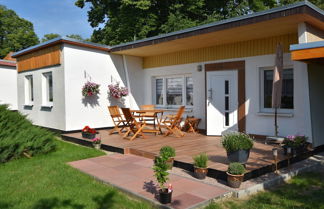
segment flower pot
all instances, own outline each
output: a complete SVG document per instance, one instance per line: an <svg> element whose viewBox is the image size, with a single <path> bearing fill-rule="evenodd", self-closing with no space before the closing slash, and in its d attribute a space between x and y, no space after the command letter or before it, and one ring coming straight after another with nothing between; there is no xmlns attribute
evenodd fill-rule
<svg viewBox="0 0 324 209"><path fill-rule="evenodd" d="M169 158L166 162L167 166L168 166L168 170L172 170L174 162L174 157Z"/></svg>
<svg viewBox="0 0 324 209"><path fill-rule="evenodd" d="M305 152L307 145L302 145L298 147L291 147L291 152L292 156L296 156L301 154ZM287 152L287 148L290 147L285 145L283 146L284 150L284 155L285 155L289 154Z"/></svg>
<svg viewBox="0 0 324 209"><path fill-rule="evenodd" d="M244 174L240 175L234 175L227 172L226 171L227 175L227 180L228 186L232 187L233 188L239 188L242 182L243 182Z"/></svg>
<svg viewBox="0 0 324 209"><path fill-rule="evenodd" d="M160 203L165 204L171 203L172 199L172 191L170 192L168 192L168 189L160 189L159 191L159 195Z"/></svg>
<svg viewBox="0 0 324 209"><path fill-rule="evenodd" d="M195 166L194 169L194 176L198 179L205 179L208 172L208 168L200 168Z"/></svg>
<svg viewBox="0 0 324 209"><path fill-rule="evenodd" d="M95 143L93 143L93 147L98 150L100 150L101 146L101 144Z"/></svg>
<svg viewBox="0 0 324 209"><path fill-rule="evenodd" d="M230 163L231 162L238 162L242 164L245 164L248 160L250 152L250 148L249 150L239 150L232 152L227 152L227 157Z"/></svg>
<svg viewBox="0 0 324 209"><path fill-rule="evenodd" d="M82 132L82 137L84 138L91 139L95 138L96 134L96 133Z"/></svg>

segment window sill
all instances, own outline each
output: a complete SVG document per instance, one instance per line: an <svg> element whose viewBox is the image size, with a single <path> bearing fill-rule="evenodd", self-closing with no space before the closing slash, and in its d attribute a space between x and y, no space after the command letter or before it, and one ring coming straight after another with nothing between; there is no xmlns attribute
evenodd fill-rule
<svg viewBox="0 0 324 209"><path fill-rule="evenodd" d="M164 111L176 112L180 109L176 107L170 107L160 106L155 107L158 109L166 110ZM193 107L185 107L185 112L193 112Z"/></svg>
<svg viewBox="0 0 324 209"><path fill-rule="evenodd" d="M49 104L43 104L42 103L41 108L52 108L53 106L53 104L51 103L47 103Z"/></svg>
<svg viewBox="0 0 324 209"><path fill-rule="evenodd" d="M274 117L275 115L274 113L270 112L258 112L257 115L260 116L269 116ZM277 113L277 116L280 117L292 117L295 115L292 113Z"/></svg>
<svg viewBox="0 0 324 209"><path fill-rule="evenodd" d="M31 104L25 104L22 106L27 107L33 107L34 106L33 103L29 103Z"/></svg>

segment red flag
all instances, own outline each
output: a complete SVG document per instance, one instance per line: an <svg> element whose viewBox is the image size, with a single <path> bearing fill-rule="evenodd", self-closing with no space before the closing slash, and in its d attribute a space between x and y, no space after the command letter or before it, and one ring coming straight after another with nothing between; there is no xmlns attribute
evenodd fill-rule
<svg viewBox="0 0 324 209"><path fill-rule="evenodd" d="M282 87L282 83L283 77L282 79L283 63L283 49L281 44L278 44L277 47L276 51L275 66L273 74L273 79L272 98L272 108L280 108L281 104Z"/></svg>

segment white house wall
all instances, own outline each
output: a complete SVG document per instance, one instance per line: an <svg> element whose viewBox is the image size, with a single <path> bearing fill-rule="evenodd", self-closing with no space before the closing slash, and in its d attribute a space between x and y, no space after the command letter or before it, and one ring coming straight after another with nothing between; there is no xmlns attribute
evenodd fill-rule
<svg viewBox="0 0 324 209"><path fill-rule="evenodd" d="M20 112L27 115L28 119L29 119L36 125L60 130L64 130L65 126L65 112L64 83L64 69L62 64L58 66L50 67L18 73L18 108ZM42 80L43 74L48 72L52 72L53 84L53 107L42 107ZM34 101L32 106L25 106L25 76L30 75L34 76L33 77L34 95Z"/></svg>
<svg viewBox="0 0 324 209"><path fill-rule="evenodd" d="M175 75L192 74L194 85L193 101L194 105L192 112L187 113L187 115L192 115L202 119L199 128L206 129L205 118L205 71L199 72L197 70L197 66L209 63L215 63L245 60L246 70L246 123L246 132L251 134L270 135L274 135L274 120L273 115L267 116L260 113L260 68L273 66L275 57L274 55L265 55L263 56L259 56L236 59L224 60L220 60L203 63L198 63L170 66L153 68L144 70L145 85L144 102L148 104L152 103L153 94L152 89L152 78L156 76ZM279 116L279 134L283 136L291 134L304 134L311 137L310 107L309 104L307 68L305 64L298 62L292 62L290 58L290 54L284 54L284 66L293 66L294 70L294 109L293 113L290 117L284 116L285 117Z"/></svg>
<svg viewBox="0 0 324 209"><path fill-rule="evenodd" d="M121 55L114 55L107 52L66 44L65 44L63 49L64 53L65 67L65 89L66 111L66 125L65 130L68 131L81 129L86 125L96 128L113 126L107 107L110 105L129 106L129 97L125 97L121 101L108 97L108 85L112 83L120 82L120 85L127 86L126 77L123 60ZM87 81L91 81L100 84L100 94L98 97L86 98L83 97L81 91L82 87Z"/></svg>
<svg viewBox="0 0 324 209"><path fill-rule="evenodd" d="M0 66L0 104L8 104L10 109L12 110L16 110L18 109L17 102L17 72L15 67L7 66Z"/></svg>

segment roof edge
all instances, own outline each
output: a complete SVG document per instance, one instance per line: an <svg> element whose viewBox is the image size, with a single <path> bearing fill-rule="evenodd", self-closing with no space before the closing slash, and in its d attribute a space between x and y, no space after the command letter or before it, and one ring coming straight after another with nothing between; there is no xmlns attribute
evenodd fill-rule
<svg viewBox="0 0 324 209"><path fill-rule="evenodd" d="M315 48L324 47L324 41L317 41L315 42L302 43L298 44L290 45L290 51L294 51L299 50L308 49Z"/></svg>
<svg viewBox="0 0 324 209"><path fill-rule="evenodd" d="M16 67L16 62L14 61L0 59L0 66L7 66Z"/></svg>
<svg viewBox="0 0 324 209"><path fill-rule="evenodd" d="M51 46L56 45L61 43L65 43L91 48L97 49L105 51L110 51L110 47L106 45L96 43L80 40L75 39L67 37L58 37L48 41L29 47L20 51L16 52L12 55L13 58L17 58L18 57L29 53L35 51Z"/></svg>

